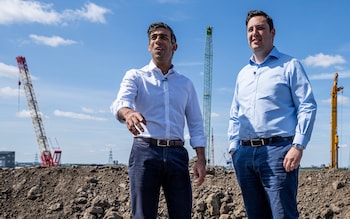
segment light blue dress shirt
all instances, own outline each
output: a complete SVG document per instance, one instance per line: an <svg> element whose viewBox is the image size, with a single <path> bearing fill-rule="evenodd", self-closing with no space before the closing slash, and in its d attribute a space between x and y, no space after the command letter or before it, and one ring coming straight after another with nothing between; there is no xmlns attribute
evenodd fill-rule
<svg viewBox="0 0 350 219"><path fill-rule="evenodd" d="M132 69L127 71L121 83L119 92L116 99L111 106L111 110L114 115L120 122L124 122L118 116L118 111L123 107L128 107L139 112L143 115L147 122L146 126L142 124L145 131L137 136L156 138L159 139L180 139L185 141L184 134L185 120L187 122L190 138L190 144L193 148L206 146L206 139L204 132L202 116L196 92L193 83L186 77L178 73L172 68L168 73L164 75L159 68L158 69L152 61L141 69Z"/></svg>
<svg viewBox="0 0 350 219"><path fill-rule="evenodd" d="M308 78L300 62L296 59L280 52L274 47L270 53L261 64L255 63L252 56L248 65L242 68L237 77L230 114L228 133L229 143L229 151L235 151L239 146L239 140L248 140L256 138L268 138L274 136L280 136L284 137L291 136L295 136L293 142L301 145L306 146L310 139L316 114L317 105L313 95L311 86Z"/></svg>

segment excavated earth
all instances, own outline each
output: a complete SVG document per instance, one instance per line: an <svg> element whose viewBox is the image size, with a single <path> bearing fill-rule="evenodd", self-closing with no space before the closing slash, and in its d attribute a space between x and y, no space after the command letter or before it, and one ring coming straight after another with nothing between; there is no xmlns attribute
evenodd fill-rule
<svg viewBox="0 0 350 219"><path fill-rule="evenodd" d="M35 167L0 169L0 219L76 219L80 218L89 219L131 219L130 212L129 186L126 166L73 166L49 168ZM301 169L299 176L298 208L302 219L316 219L327 218L350 219L350 170L312 169ZM234 170L219 167L217 168L208 168L205 183L199 187L193 186L193 211L192 218L199 219L247 219L243 205L241 193L236 180ZM167 219L167 211L163 194L161 194L158 214L160 219Z"/></svg>

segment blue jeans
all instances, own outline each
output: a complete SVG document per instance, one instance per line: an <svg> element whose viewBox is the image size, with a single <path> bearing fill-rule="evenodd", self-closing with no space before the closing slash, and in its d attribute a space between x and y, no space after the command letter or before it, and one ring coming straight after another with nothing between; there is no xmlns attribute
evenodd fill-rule
<svg viewBox="0 0 350 219"><path fill-rule="evenodd" d="M186 148L179 146L166 147L152 146L144 142L134 141L130 155L129 162L129 172L132 214L132 219L156 219L157 217L160 189L162 186L166 200L168 209L168 219L190 219L192 211L192 190L189 172L189 158Z"/></svg>
<svg viewBox="0 0 350 219"><path fill-rule="evenodd" d="M287 141L288 142L280 142L265 146L256 147L246 146L240 146L238 150L234 153L232 157L238 183L240 185L245 206L247 215L249 219L295 219L299 217L299 214L297 208L297 200L298 178L299 169L287 173L283 166L283 161L286 154L291 147L291 143Z"/></svg>

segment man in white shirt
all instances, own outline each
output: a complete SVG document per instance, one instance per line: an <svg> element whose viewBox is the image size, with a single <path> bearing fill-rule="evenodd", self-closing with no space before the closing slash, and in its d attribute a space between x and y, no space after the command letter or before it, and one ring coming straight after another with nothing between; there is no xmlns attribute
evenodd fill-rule
<svg viewBox="0 0 350 219"><path fill-rule="evenodd" d="M129 160L129 171L132 211L133 219L152 219L157 217L157 213L160 190L162 186L167 203L169 219L190 219L192 210L192 191L189 170L189 160L188 153L184 145L184 133L185 121L187 121L190 137L190 145L196 150L197 160L193 167L193 171L197 187L203 183L206 172L206 165L205 152L206 138L204 134L202 115L200 109L196 92L192 82L186 77L176 72L172 63L173 54L177 49L176 37L172 29L166 23L158 22L150 25L147 32L149 40L148 49L153 57L149 64L140 69L132 69L127 71L121 83L117 97L111 106L111 111L120 122L125 123L129 131L133 134L134 140Z"/></svg>

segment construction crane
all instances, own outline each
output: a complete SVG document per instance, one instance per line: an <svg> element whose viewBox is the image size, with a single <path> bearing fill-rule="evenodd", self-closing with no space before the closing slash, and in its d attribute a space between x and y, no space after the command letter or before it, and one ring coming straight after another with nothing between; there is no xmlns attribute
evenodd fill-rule
<svg viewBox="0 0 350 219"><path fill-rule="evenodd" d="M205 52L204 63L204 86L203 109L203 115L205 134L207 139L206 152L207 162L208 166L214 166L214 150L212 147L210 139L211 133L211 110L212 88L212 78L213 56L213 50L212 35L212 31L213 27L212 26L208 26L206 32Z"/></svg>
<svg viewBox="0 0 350 219"><path fill-rule="evenodd" d="M211 154L212 158L211 156L211 163L213 167L215 163L214 156L214 134L213 129L212 127L211 136Z"/></svg>
<svg viewBox="0 0 350 219"><path fill-rule="evenodd" d="M37 141L39 146L40 156L42 162L42 166L49 167L56 166L60 166L61 154L61 149L55 149L53 155L51 152L47 137L46 136L41 116L39 109L30 75L26 61L25 57L19 56L16 59L18 64L20 76L22 83L19 82L19 85L23 83L23 85L30 113L32 119L32 123L35 131Z"/></svg>
<svg viewBox="0 0 350 219"><path fill-rule="evenodd" d="M338 87L337 85L338 79L338 73L335 73L334 79L331 96L331 109L332 107L331 114L331 163L329 167L330 168L338 169L338 145L339 141L337 131L337 92L341 91L344 87L342 86Z"/></svg>

